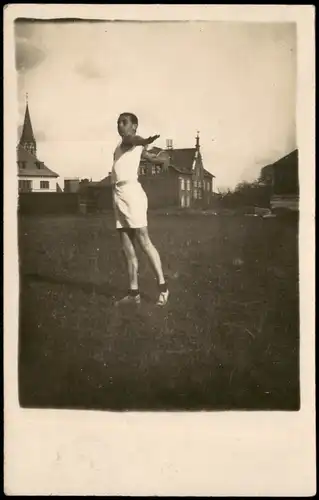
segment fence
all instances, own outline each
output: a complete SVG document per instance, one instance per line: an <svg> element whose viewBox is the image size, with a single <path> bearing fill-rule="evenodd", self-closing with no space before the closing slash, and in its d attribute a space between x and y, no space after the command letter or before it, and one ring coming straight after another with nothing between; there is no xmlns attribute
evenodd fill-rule
<svg viewBox="0 0 319 500"><path fill-rule="evenodd" d="M44 193L19 193L18 204L18 212L22 214L46 215L49 214L75 214L79 212L79 193L66 193L46 192Z"/></svg>

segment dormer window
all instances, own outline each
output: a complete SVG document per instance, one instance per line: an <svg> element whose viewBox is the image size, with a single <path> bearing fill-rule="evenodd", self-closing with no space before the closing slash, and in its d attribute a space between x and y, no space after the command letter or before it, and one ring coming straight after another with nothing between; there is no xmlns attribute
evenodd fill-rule
<svg viewBox="0 0 319 500"><path fill-rule="evenodd" d="M35 163L37 168L40 169L42 168L43 164L43 162L38 162L40 161L36 162Z"/></svg>
<svg viewBox="0 0 319 500"><path fill-rule="evenodd" d="M21 169L25 169L26 167L26 161L18 161L17 164L18 162L18 167Z"/></svg>

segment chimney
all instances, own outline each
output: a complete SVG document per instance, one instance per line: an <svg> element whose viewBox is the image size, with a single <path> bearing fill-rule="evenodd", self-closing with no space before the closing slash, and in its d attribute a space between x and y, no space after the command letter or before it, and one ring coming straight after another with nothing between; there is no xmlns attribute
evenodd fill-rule
<svg viewBox="0 0 319 500"><path fill-rule="evenodd" d="M166 142L166 149L168 150L172 150L173 148L173 141L171 139L167 139Z"/></svg>

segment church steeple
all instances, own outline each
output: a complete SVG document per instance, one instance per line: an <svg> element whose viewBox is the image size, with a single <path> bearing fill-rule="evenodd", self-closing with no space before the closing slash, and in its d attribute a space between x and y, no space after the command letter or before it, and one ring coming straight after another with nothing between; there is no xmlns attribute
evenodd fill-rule
<svg viewBox="0 0 319 500"><path fill-rule="evenodd" d="M33 131L31 121L28 103L28 94L26 94L26 108L23 128L19 144L25 148L23 149L25 149L35 156L36 156L36 142Z"/></svg>
<svg viewBox="0 0 319 500"><path fill-rule="evenodd" d="M199 131L197 131L196 142L196 149L198 152L200 148L199 137Z"/></svg>

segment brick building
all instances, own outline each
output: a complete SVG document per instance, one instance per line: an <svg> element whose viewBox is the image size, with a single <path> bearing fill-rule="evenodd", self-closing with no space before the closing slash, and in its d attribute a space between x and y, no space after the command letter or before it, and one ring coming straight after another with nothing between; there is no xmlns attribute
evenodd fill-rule
<svg viewBox="0 0 319 500"><path fill-rule="evenodd" d="M168 169L164 170L159 166L149 163L145 160L141 160L139 171L139 179L148 196L150 208L168 207L170 206L186 208L191 207L207 207L211 205L213 197L214 187L214 175L210 173L204 168L199 139L199 135L197 134L195 148L189 148L175 149L171 140L167 140L167 146L165 150L154 147L148 151L157 155L161 158L167 157L168 161Z"/></svg>
<svg viewBox="0 0 319 500"><path fill-rule="evenodd" d="M214 194L214 175L210 173L204 168L198 135L197 134L195 148L174 149L171 139L167 141L167 146L165 150L155 147L148 151L162 159L167 158L168 169L163 169L161 165L157 165L141 159L139 170L139 180L148 197L149 208L167 208L171 207L194 208L204 208L212 205ZM80 191L81 198L86 204L89 211L102 211L112 209L112 197L111 176L109 175L98 182L80 181Z"/></svg>

